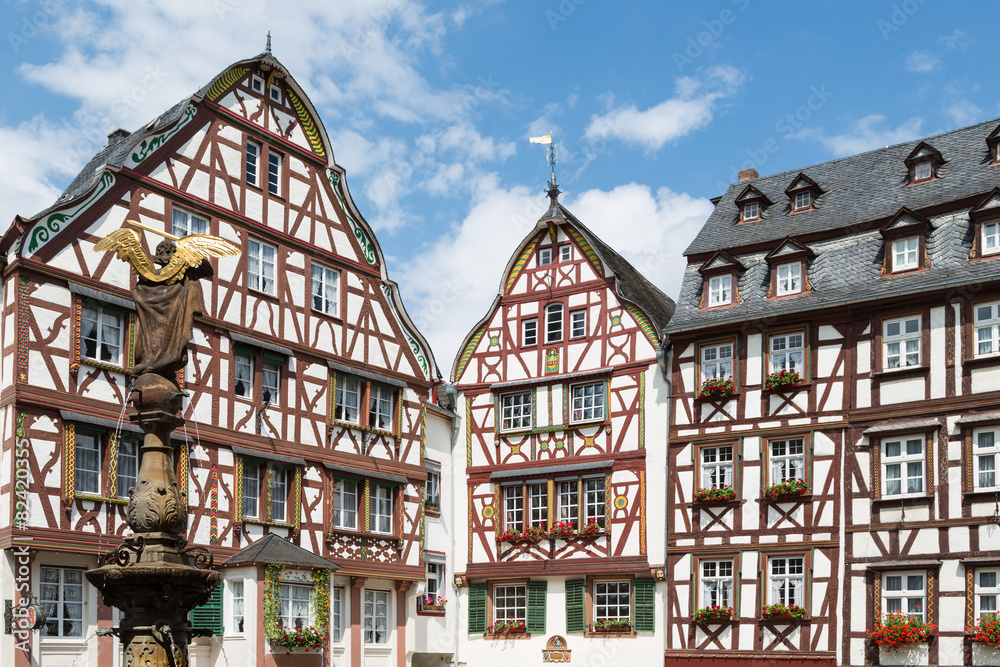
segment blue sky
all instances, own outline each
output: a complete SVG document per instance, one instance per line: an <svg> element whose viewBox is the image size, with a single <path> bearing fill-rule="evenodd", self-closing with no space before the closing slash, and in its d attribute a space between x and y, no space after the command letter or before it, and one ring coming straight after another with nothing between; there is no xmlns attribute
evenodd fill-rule
<svg viewBox="0 0 1000 667"><path fill-rule="evenodd" d="M463 335L486 313L508 258L545 207L546 152L527 137L552 131L560 148L559 177L566 206L673 298L679 291L684 249L712 210L710 202L747 166L767 175L1000 117L1000 96L988 82L997 13L996 3L931 0L813 2L742 0L600 2L596 0L481 0L475 3L380 0L280 4L261 0L172 0L168 3L0 0L4 31L0 79L6 93L0 100L0 222L5 228L17 213L28 217L47 207L116 126L134 130L197 89L233 62L262 52L267 30L272 32L274 53L304 87L319 110L359 208L374 227L409 311L430 341L445 375Z"/></svg>

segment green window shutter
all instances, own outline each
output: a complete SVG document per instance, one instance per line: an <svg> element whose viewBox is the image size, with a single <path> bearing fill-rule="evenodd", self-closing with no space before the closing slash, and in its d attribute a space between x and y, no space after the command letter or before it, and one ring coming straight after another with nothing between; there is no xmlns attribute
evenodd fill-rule
<svg viewBox="0 0 1000 667"><path fill-rule="evenodd" d="M189 617L190 626L195 629L212 630L216 636L221 636L223 632L223 586L220 582L214 589L208 602L191 610Z"/></svg>
<svg viewBox="0 0 1000 667"><path fill-rule="evenodd" d="M526 588L527 598L527 612L526 631L529 633L545 633L546 629L546 601L547 581L529 581Z"/></svg>
<svg viewBox="0 0 1000 667"><path fill-rule="evenodd" d="M468 624L470 634L482 633L486 633L487 603L487 587L486 583L469 583Z"/></svg>
<svg viewBox="0 0 1000 667"><path fill-rule="evenodd" d="M570 633L585 631L585 591L586 583L584 579L568 580L565 584L566 608L566 631Z"/></svg>
<svg viewBox="0 0 1000 667"><path fill-rule="evenodd" d="M634 619L633 628L635 632L655 632L655 581L651 578L638 578L634 580L633 591L633 615Z"/></svg>

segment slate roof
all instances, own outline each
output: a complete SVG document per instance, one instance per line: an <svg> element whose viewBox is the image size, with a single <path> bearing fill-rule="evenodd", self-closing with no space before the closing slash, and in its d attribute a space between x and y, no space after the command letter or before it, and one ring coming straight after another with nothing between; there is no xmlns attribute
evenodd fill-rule
<svg viewBox="0 0 1000 667"><path fill-rule="evenodd" d="M279 564L292 567L336 570L341 569L338 565L330 561L289 542L271 532L224 561L223 565L264 564Z"/></svg>
<svg viewBox="0 0 1000 667"><path fill-rule="evenodd" d="M904 296L1000 279L1000 257L997 261L969 262L975 227L969 215L970 205L932 216L926 246L931 265L918 273L881 276L885 241L879 229L904 206L915 211L979 195L985 198L1000 182L1000 167L992 167L986 139L1000 122L995 120L922 140L940 150L946 162L938 171L939 179L909 187L905 160L920 140L754 180L753 185L776 201L760 221L738 224L734 200L747 184L732 184L685 254L690 256L725 249L748 268L737 275L741 303L716 309L699 309L704 278L697 271L702 262L688 262L674 317L666 329L667 334L709 326L730 324L855 303ZM805 243L816 255L807 262L807 277L813 291L780 300L766 301L770 268L763 258L787 237L793 238L828 232L828 239ZM825 191L816 201L817 210L787 215L788 198L783 191L801 171L815 181ZM766 249L749 253L739 251L740 247L765 245Z"/></svg>

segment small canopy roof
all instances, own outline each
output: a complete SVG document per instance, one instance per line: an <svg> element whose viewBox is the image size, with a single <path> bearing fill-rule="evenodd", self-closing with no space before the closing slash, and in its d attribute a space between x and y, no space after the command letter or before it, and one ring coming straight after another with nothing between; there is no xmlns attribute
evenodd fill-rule
<svg viewBox="0 0 1000 667"><path fill-rule="evenodd" d="M271 533L251 544L225 561L222 565L269 564L277 564L294 567L303 568L337 570L341 567L330 561L289 542L275 534Z"/></svg>

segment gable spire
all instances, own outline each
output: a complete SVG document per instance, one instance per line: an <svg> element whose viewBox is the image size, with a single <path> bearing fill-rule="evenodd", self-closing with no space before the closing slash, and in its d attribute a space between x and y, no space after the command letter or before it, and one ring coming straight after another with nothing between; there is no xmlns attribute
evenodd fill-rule
<svg viewBox="0 0 1000 667"><path fill-rule="evenodd" d="M267 55L272 55L271 46L271 35L269 30L267 33L265 53Z"/></svg>

